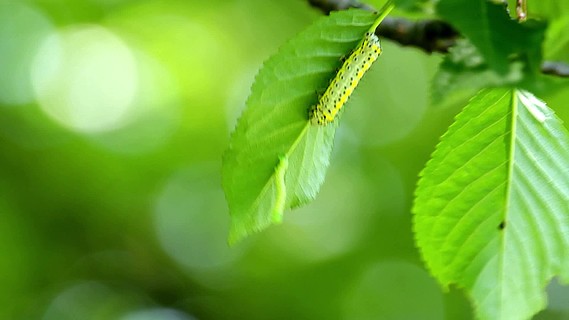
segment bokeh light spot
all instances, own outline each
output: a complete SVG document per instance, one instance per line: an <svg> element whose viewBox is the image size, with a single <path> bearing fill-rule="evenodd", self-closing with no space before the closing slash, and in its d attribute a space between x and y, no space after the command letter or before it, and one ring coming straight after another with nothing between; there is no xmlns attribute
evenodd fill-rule
<svg viewBox="0 0 569 320"><path fill-rule="evenodd" d="M0 3L0 68L2 76L0 78L0 105L17 105L29 103L34 100L34 96L29 77L32 60L35 53L38 49L40 41L49 34L53 28L51 22L47 19L43 13L25 4L14 1L10 2Z"/></svg>
<svg viewBox="0 0 569 320"><path fill-rule="evenodd" d="M134 304L133 297L120 294L109 287L101 283L93 281L85 281L76 283L60 292L51 302L44 314L43 319L46 320L88 319L110 319L115 318L132 308Z"/></svg>
<svg viewBox="0 0 569 320"><path fill-rule="evenodd" d="M125 43L117 36L110 31L99 26L90 25L72 27L50 36L43 43L34 61L32 72L32 83L42 110L53 119L65 127L79 132L90 133L108 131L121 126L126 119L136 93L138 84L136 64L132 53Z"/></svg>
<svg viewBox="0 0 569 320"><path fill-rule="evenodd" d="M344 319L379 319L402 320L412 319L431 320L444 319L444 308L442 292L436 282L422 269L410 263L397 261L385 261L369 267L354 284L352 289L347 293L344 308L345 314Z"/></svg>
<svg viewBox="0 0 569 320"><path fill-rule="evenodd" d="M251 67L244 70L233 82L232 86L230 87L228 97L226 103L226 109L227 127L230 132L237 125L237 120L245 108L246 101L251 92L251 83L254 82L257 71L256 67Z"/></svg>
<svg viewBox="0 0 569 320"><path fill-rule="evenodd" d="M349 110L344 114L348 129L355 132L354 139L363 145L380 146L388 145L401 140L412 132L422 119L428 106L430 70L436 66L438 60L430 57L426 57L420 52L399 47L383 41L386 50L362 80L348 106ZM403 89L407 93L402 93Z"/></svg>
<svg viewBox="0 0 569 320"><path fill-rule="evenodd" d="M158 60L140 51L135 51L139 81L139 91L135 101L136 108L130 112L130 117L121 128L111 131L97 134L90 137L92 141L115 153L129 155L139 155L155 151L166 144L172 137L175 131L181 127L182 119L180 90L170 71Z"/></svg>
<svg viewBox="0 0 569 320"><path fill-rule="evenodd" d="M399 171L384 160L378 164L385 173L385 179L379 183L369 179L376 175L360 169L362 165L354 165L353 158L348 157L350 161L339 163L339 158L331 167L321 191L314 202L300 209L285 213L285 223L281 226L272 227L275 231L269 230L265 233L275 236L272 240L290 252L309 261L315 261L327 259L346 253L354 248L372 222L377 211L382 209L382 204L386 200L376 194L376 190L386 185L392 186L391 192L386 194L395 199L403 199L403 189L395 187L401 184Z"/></svg>
<svg viewBox="0 0 569 320"><path fill-rule="evenodd" d="M230 264L241 253L243 248L230 248L227 243L229 216L223 193L219 186L220 179L215 166L203 165L182 170L172 176L158 196L155 211L155 225L158 238L164 249L172 258L186 268L190 272L206 272L218 270ZM203 274L200 280L208 282L207 276Z"/></svg>
<svg viewBox="0 0 569 320"><path fill-rule="evenodd" d="M196 318L191 317L179 311L173 309L159 308L155 308L151 309L148 309L131 312L121 318L121 320L191 320Z"/></svg>

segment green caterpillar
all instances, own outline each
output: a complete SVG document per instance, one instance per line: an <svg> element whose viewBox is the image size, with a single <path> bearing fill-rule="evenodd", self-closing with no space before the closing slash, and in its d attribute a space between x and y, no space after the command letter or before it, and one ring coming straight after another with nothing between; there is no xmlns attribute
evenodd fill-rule
<svg viewBox="0 0 569 320"><path fill-rule="evenodd" d="M343 64L316 105L310 108L309 115L310 120L313 124L320 125L325 125L333 122L336 116L348 99L364 74L371 66L381 53L380 39L372 32L367 32L363 40L355 50L350 55Z"/></svg>

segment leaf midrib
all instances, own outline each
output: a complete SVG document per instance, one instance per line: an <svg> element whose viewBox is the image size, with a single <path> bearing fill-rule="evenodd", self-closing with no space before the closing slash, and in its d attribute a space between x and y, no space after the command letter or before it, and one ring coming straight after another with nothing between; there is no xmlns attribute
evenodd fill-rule
<svg viewBox="0 0 569 320"><path fill-rule="evenodd" d="M517 89L510 89L511 96L510 107L511 120L510 135L510 143L509 152L507 156L509 160L507 179L506 196L504 206L504 215L502 218L506 223L505 229L502 229L500 233L501 241L501 250L499 253L499 275L498 273L500 288L500 314L499 319L504 319L504 309L502 306L504 301L508 299L504 295L504 291L502 286L504 282L505 267L505 263L506 241L507 241L506 236L510 229L507 224L511 200L512 187L513 185L512 180L514 168L514 157L516 149L517 120L518 112Z"/></svg>

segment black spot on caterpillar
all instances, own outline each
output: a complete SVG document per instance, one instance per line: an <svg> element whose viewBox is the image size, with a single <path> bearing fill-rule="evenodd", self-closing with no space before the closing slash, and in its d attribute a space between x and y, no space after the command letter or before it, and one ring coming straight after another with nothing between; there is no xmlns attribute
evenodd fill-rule
<svg viewBox="0 0 569 320"><path fill-rule="evenodd" d="M320 98L317 104L309 109L309 116L311 123L318 125L325 125L334 121L338 113L344 105L354 90L365 73L371 66L373 62L377 59L381 52L380 40L374 33L368 32L363 40L344 62L334 78L330 83L324 94Z"/></svg>

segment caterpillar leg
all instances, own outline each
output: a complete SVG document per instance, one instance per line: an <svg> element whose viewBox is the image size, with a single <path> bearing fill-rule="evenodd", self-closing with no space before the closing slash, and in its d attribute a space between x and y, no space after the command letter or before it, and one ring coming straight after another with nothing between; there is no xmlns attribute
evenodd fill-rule
<svg viewBox="0 0 569 320"><path fill-rule="evenodd" d="M325 125L326 123L325 118L322 112L319 110L317 105L312 105L314 106L311 106L308 112L309 119L312 125Z"/></svg>

